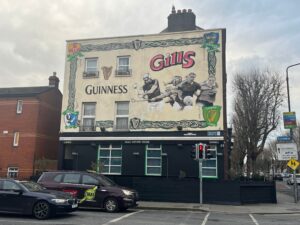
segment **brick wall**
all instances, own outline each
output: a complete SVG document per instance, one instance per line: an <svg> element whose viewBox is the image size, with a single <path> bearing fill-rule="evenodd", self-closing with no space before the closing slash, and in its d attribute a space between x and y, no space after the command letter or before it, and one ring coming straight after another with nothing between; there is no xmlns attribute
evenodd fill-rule
<svg viewBox="0 0 300 225"><path fill-rule="evenodd" d="M61 104L62 94L56 89L41 94L37 97L4 98L0 98L0 177L5 177L7 174L7 167L19 167L19 179L26 179L33 175L34 165L34 161L41 158L52 159L48 169L55 169L58 149ZM23 109L21 114L16 113L17 100L23 100ZM14 132L19 132L19 145L16 147L13 146Z"/></svg>

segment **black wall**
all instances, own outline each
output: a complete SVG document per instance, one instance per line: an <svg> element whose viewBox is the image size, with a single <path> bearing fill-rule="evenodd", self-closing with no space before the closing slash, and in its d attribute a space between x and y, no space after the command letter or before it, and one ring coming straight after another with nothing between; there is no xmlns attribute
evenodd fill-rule
<svg viewBox="0 0 300 225"><path fill-rule="evenodd" d="M198 162L191 158L191 153L192 147L196 142L166 142L151 142L151 144L162 144L162 176L168 177L183 178L185 177L190 178L198 178L199 175ZM145 176L145 156L146 144L131 144L121 143L123 148L122 155L122 175L127 176ZM78 154L78 163L77 160L77 155L73 155L73 159L63 159L62 167L58 169L73 170L91 170L91 162L96 162L97 156L97 146L102 143L96 143L92 146L89 142L80 142L82 143L70 144L67 146L71 147L71 151ZM218 171L219 179L223 179L223 150L218 144Z"/></svg>
<svg viewBox="0 0 300 225"><path fill-rule="evenodd" d="M140 200L151 201L182 202L199 203L200 199L199 188L199 179L193 178L180 178L152 177L136 177L114 176L108 176L120 185L132 188L138 191L140 196ZM236 181L228 181L206 180L204 178L203 185L203 203L239 205L241 204L254 203L276 203L276 190L274 182L253 182L249 183Z"/></svg>

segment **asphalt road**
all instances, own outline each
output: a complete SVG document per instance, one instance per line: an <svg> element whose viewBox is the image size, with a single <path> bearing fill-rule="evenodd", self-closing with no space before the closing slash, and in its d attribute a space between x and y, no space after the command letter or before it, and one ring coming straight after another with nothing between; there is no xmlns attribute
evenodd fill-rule
<svg viewBox="0 0 300 225"><path fill-rule="evenodd" d="M44 221L40 221L28 216L21 216L0 214L0 224L3 225L79 225L242 225L286 225L284 224L293 225L300 225L300 214L269 214L263 215L253 214L233 214L217 213L213 212L209 213L190 211L174 211L152 210L137 210L131 210L126 212L110 214L99 210L80 210L68 215L64 215L49 219Z"/></svg>

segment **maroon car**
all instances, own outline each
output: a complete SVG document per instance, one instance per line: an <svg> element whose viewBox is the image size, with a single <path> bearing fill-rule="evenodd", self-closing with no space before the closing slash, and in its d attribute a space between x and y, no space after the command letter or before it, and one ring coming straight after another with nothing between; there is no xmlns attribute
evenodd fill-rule
<svg viewBox="0 0 300 225"><path fill-rule="evenodd" d="M136 191L128 188L119 186L111 180L103 175L85 172L73 171L59 171L55 172L44 172L38 180L37 182L48 189L64 191L70 193L75 197L79 198L79 206L97 207L104 208L108 212L116 212L120 210L124 210L128 208L137 206L138 194Z"/></svg>

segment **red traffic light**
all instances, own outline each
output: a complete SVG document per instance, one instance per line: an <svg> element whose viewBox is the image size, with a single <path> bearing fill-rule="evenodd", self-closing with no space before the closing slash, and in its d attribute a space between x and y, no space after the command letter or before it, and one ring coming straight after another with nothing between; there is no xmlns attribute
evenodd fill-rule
<svg viewBox="0 0 300 225"><path fill-rule="evenodd" d="M203 157L204 145L201 143L198 144L198 145L199 159L203 159Z"/></svg>

